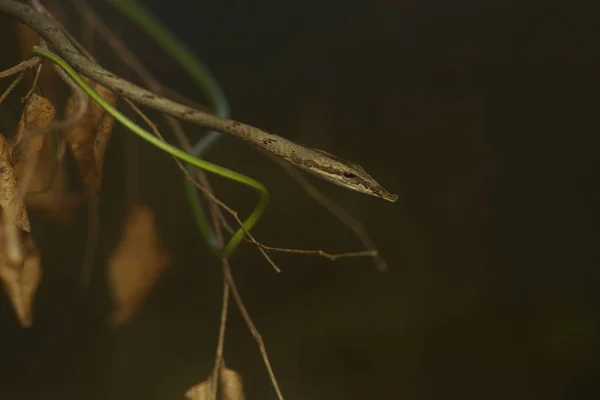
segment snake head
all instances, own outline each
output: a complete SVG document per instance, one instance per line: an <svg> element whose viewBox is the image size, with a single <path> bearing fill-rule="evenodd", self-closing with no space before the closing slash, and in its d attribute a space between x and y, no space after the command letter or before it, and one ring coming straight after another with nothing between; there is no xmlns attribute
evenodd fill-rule
<svg viewBox="0 0 600 400"><path fill-rule="evenodd" d="M309 163L304 163L303 169L335 184L358 192L393 202L397 201L398 196L387 191L358 164L338 157L318 149L310 149L316 153Z"/></svg>

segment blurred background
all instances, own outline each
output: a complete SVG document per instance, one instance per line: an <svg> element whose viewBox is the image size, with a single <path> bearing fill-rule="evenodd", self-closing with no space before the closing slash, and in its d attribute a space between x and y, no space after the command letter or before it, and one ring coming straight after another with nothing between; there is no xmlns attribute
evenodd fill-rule
<svg viewBox="0 0 600 400"><path fill-rule="evenodd" d="M252 246L244 245L232 259L232 269L247 307L262 335L286 399L588 399L598 395L600 300L597 263L598 237L591 210L599 201L592 174L598 143L600 86L599 9L560 2L359 0L350 2L305 0L199 1L144 2L209 65L227 93L235 119L357 162L400 199L395 205L310 179L364 224L389 265L389 272L380 273L370 258L329 261L320 257L272 254L282 271L277 275ZM103 268L106 255L116 244L127 207L124 139L129 133L118 127L109 150L101 199L102 235L90 291L83 296L77 287L86 238L86 207L80 207L74 227L61 230L33 212L32 225L43 259L44 276L36 297L34 324L29 330L20 328L6 294L0 296L0 399L177 399L211 372L218 331L222 283L219 263L207 250L188 209L180 172L171 158L139 141L139 199L156 211L161 234L173 260L133 321L115 330L107 325L111 309ZM271 206L254 231L258 240L268 245L342 252L362 250L354 234L312 199L278 166L237 139L226 136L206 158L261 180L271 189ZM276 398L258 350L238 311L232 307L226 336L225 362L243 376L248 400ZM166 84L188 97L206 102L176 65L155 44L116 11L97 0L90 3ZM255 195L244 187L214 177L215 191L230 205L246 214L254 207ZM19 61L11 20L1 15L1 70ZM131 80L135 78L96 36L93 50L105 67ZM81 37L85 27L68 3L54 0L74 35ZM202 130L190 126L189 136L200 137Z"/></svg>

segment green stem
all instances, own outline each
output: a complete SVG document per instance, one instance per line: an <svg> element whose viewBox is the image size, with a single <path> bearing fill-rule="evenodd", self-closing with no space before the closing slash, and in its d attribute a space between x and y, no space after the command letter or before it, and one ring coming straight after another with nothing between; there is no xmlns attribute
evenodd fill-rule
<svg viewBox="0 0 600 400"><path fill-rule="evenodd" d="M232 170L220 166L195 157L161 140L139 126L129 119L110 104L93 89L83 79L72 67L56 54L36 47L31 53L49 59L61 67L87 94L120 123L143 139L160 149L181 160L204 170L243 184L250 187L259 193L260 197L259 202L248 218L243 221L243 226L238 229L223 249L213 249L220 257L229 257L237 248L245 236L245 232L250 230L258 221L267 208L269 197L267 188L261 182Z"/></svg>

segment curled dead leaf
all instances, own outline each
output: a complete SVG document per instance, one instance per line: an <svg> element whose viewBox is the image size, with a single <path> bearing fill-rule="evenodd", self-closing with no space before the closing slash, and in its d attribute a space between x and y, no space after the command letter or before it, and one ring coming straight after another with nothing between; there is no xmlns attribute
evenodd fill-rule
<svg viewBox="0 0 600 400"><path fill-rule="evenodd" d="M220 400L244 400L245 398L243 387L243 381L241 375L235 371L224 366L222 366L219 375L219 395ZM215 377L211 374L207 379L196 385L191 387L185 394L185 400L213 400L213 396L212 383Z"/></svg>
<svg viewBox="0 0 600 400"><path fill-rule="evenodd" d="M23 200L24 195L27 190L18 185L28 185L35 175L35 165L38 154L44 145L46 136L42 132L48 128L54 119L55 113L53 105L46 99L33 93L27 100L21 116L13 143L9 144L4 137L0 134L0 203L6 224L14 223L20 229L29 232L30 226Z"/></svg>
<svg viewBox="0 0 600 400"><path fill-rule="evenodd" d="M233 370L225 367L223 367L220 374L220 378L221 400L244 400L243 380L240 374Z"/></svg>
<svg viewBox="0 0 600 400"><path fill-rule="evenodd" d="M43 131L48 128L54 119L55 115L55 108L49 100L34 93L28 98L20 119L15 137L13 141L12 158L13 163L17 165L29 159L40 151L44 144L46 136Z"/></svg>
<svg viewBox="0 0 600 400"><path fill-rule="evenodd" d="M90 102L87 111L80 121L66 130L65 138L78 165L83 182L96 191L100 190L105 151L111 136L114 123L114 118L95 102ZM118 97L110 90L88 79L84 78L91 87L110 104L114 106ZM76 94L72 94L67 101L65 109L65 115L68 119L77 112L79 99Z"/></svg>
<svg viewBox="0 0 600 400"><path fill-rule="evenodd" d="M68 179L66 168L57 155L57 149L51 147L49 137L43 133L53 121L55 116L55 109L50 101L34 93L28 98L18 125L17 132L12 144L12 152L10 160L14 165L15 186L18 182L26 182L27 186L24 204L29 207L38 209L59 225L68 226L73 222L76 211L82 200L81 195L69 192ZM17 225L24 230L25 224ZM22 214L19 218L23 218Z"/></svg>
<svg viewBox="0 0 600 400"><path fill-rule="evenodd" d="M32 239L28 235L25 253L25 257L23 263L19 265L12 264L4 251L5 246L0 247L0 278L7 293L12 303L21 326L26 327L31 326L33 319L33 308L35 293L41 279L42 272L40 255Z"/></svg>
<svg viewBox="0 0 600 400"><path fill-rule="evenodd" d="M211 380L210 378L194 386L187 390L185 394L185 400L207 400L211 399L212 395L212 389Z"/></svg>
<svg viewBox="0 0 600 400"><path fill-rule="evenodd" d="M0 208L4 216L5 224L13 224L26 232L30 232L30 223L20 194L15 171L9 151L9 146L4 136L0 133Z"/></svg>
<svg viewBox="0 0 600 400"><path fill-rule="evenodd" d="M40 152L47 141L47 134L55 116L55 109L51 102L45 98L33 93L28 99L26 103L19 122L17 132L13 141L12 160L15 166L15 172L17 179L21 185L26 185L26 188L21 188L22 196L24 191L29 191L32 183L36 179L37 163Z"/></svg>
<svg viewBox="0 0 600 400"><path fill-rule="evenodd" d="M148 205L139 204L134 207L127 220L120 240L109 260L107 273L110 292L114 307L112 322L117 325L130 320L140 307L146 296L157 282L170 260L165 248L158 234L154 214Z"/></svg>

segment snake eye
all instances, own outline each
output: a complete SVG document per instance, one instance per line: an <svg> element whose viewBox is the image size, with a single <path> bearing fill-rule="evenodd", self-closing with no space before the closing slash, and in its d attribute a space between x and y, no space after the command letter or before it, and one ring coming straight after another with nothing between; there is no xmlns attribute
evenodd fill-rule
<svg viewBox="0 0 600 400"><path fill-rule="evenodd" d="M356 177L356 175L348 172L344 172L342 175L346 178L351 179Z"/></svg>

